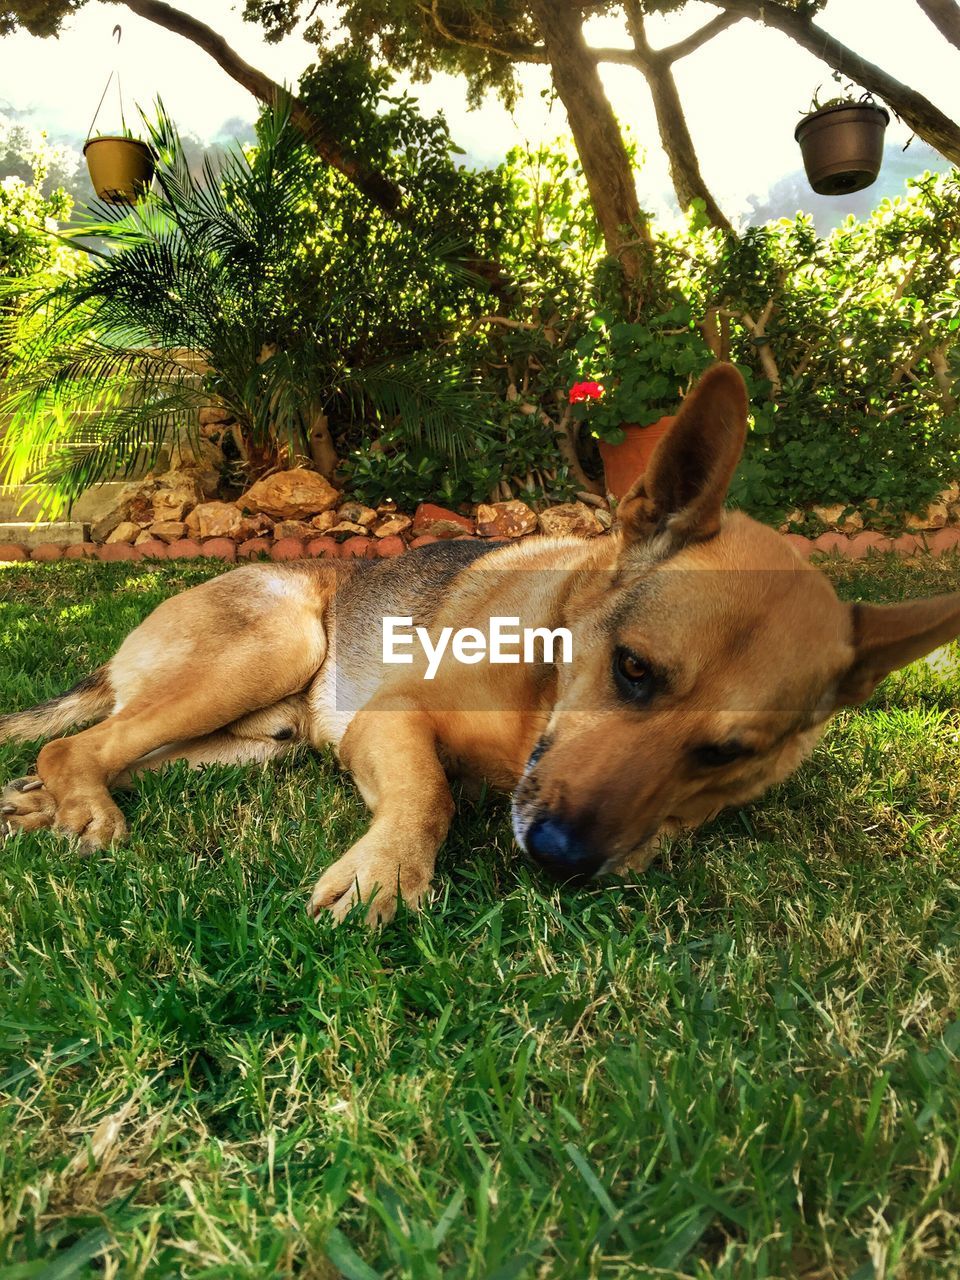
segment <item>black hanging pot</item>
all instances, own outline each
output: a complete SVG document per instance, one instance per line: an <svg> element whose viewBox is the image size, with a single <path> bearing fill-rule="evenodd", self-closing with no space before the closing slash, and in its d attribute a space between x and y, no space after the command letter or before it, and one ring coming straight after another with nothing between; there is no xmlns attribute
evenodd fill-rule
<svg viewBox="0 0 960 1280"><path fill-rule="evenodd" d="M795 137L800 145L806 173L811 186L816 193L824 195L839 195L859 191L871 185L878 176L882 161L885 130L889 122L889 114L884 108L868 101L851 102L823 106L804 117L795 129Z"/></svg>
<svg viewBox="0 0 960 1280"><path fill-rule="evenodd" d="M148 192L154 176L155 162L151 148L142 140L118 136L101 136L88 139L83 148L92 184L99 198L108 203L119 204L132 204L143 198Z"/></svg>

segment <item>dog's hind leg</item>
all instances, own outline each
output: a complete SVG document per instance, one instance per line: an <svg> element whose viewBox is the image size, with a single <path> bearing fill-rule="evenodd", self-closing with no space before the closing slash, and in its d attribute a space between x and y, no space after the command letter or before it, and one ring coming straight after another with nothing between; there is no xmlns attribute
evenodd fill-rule
<svg viewBox="0 0 960 1280"><path fill-rule="evenodd" d="M435 732L427 715L413 704L383 700L358 712L340 743L339 756L353 776L374 817L367 833L321 876L314 889L307 910L315 917L327 909L338 923L359 903L363 903L369 923L387 922L393 917L399 898L412 907L419 908L429 889L438 850L446 835L453 813L453 803L445 773L437 754Z"/></svg>
<svg viewBox="0 0 960 1280"><path fill-rule="evenodd" d="M221 731L193 740L166 745L135 762L113 782L114 786L129 785L136 776L145 771L157 769L170 762L184 761L193 769L209 764L264 764L284 754L306 739L306 710L302 697L295 696L241 718Z"/></svg>
<svg viewBox="0 0 960 1280"><path fill-rule="evenodd" d="M110 782L111 789L130 788L139 774L161 768L165 764L183 760L193 769L209 764L263 764L284 754L305 739L301 698L292 698L244 717L221 731L188 741L166 745L134 762ZM34 831L55 826L56 804L38 775L13 780L0 791L0 836L12 834L15 830Z"/></svg>
<svg viewBox="0 0 960 1280"><path fill-rule="evenodd" d="M77 735L48 743L40 753L36 773L44 786L4 798L4 808L16 810L0 815L8 827L51 825L78 837L88 851L108 844L125 834L124 820L109 795L109 787L154 753L177 744L189 744L216 735L259 710L272 707L304 689L325 659L326 643L323 615L334 586L311 576L241 570L164 602L126 641L108 667L118 704L109 718Z"/></svg>

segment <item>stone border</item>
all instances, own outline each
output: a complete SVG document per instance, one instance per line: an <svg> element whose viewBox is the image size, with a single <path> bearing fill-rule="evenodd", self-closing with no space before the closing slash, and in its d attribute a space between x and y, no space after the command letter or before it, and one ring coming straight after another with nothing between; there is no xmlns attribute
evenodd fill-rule
<svg viewBox="0 0 960 1280"><path fill-rule="evenodd" d="M48 542L31 549L12 544L0 544L0 563L94 559L104 562L152 560L188 560L207 558L233 562L264 558L279 561L313 558L335 559L395 557L406 550L442 540L432 535L422 535L407 543L399 536L380 538L353 536L341 542L327 535L309 539L255 537L242 542L223 537L200 540L187 538L168 543L156 540L138 543L81 543L65 546ZM812 539L796 534L781 534L804 558L816 553L837 554L847 559L860 560L872 552L894 552L904 557L926 552L934 555L960 548L960 526L919 533L905 533L892 538L875 532L860 532L850 536L830 531ZM490 538L463 533L452 540L507 542L521 539Z"/></svg>

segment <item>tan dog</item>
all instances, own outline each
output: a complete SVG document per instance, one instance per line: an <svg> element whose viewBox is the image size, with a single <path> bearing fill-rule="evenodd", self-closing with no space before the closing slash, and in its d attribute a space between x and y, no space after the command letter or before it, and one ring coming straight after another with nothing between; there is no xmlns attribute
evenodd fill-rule
<svg viewBox="0 0 960 1280"><path fill-rule="evenodd" d="M564 879L648 864L659 832L699 824L724 806L745 802L797 768L836 708L864 700L883 676L960 634L960 594L891 606L843 605L828 582L772 530L722 506L746 437L747 401L742 379L731 366L716 365L691 394L643 478L621 504L619 533L589 541L542 538L511 545L435 544L392 561L263 565L240 568L164 602L128 637L112 660L61 698L0 720L0 740L51 736L82 720L100 723L42 748L35 777L10 783L0 800L8 831L56 827L92 851L123 837L126 826L108 791L137 772L179 758L191 763L267 761L301 741L334 744L374 815L366 834L322 875L309 902L312 914L328 909L338 921L360 900L371 920L391 918L399 896L413 906L424 899L453 812L447 774L478 775L514 792L515 836L534 860ZM423 655L402 666L384 665L381 634L385 615L410 618L434 635L503 616L530 628L570 628L573 661L440 663L435 679L426 679Z"/></svg>

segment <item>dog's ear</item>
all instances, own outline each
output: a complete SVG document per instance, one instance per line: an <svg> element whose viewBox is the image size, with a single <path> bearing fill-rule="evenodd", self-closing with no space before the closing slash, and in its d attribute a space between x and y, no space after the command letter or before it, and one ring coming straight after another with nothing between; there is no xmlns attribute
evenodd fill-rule
<svg viewBox="0 0 960 1280"><path fill-rule="evenodd" d="M725 496L744 447L747 426L748 400L743 378L731 363L718 363L709 369L685 399L674 424L655 449L647 470L623 497L617 512L623 536L628 543L642 540L668 530L679 542L709 538L718 531Z"/></svg>
<svg viewBox="0 0 960 1280"><path fill-rule="evenodd" d="M853 604L851 610L855 656L852 664L839 683L836 694L836 707L863 703L887 674L910 663L960 635L960 592L893 605Z"/></svg>

